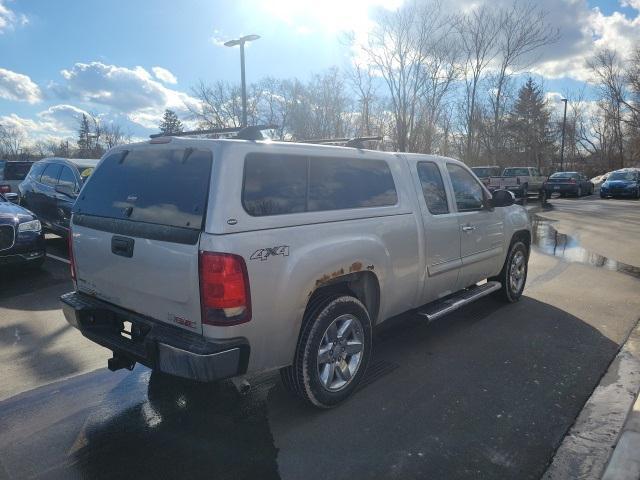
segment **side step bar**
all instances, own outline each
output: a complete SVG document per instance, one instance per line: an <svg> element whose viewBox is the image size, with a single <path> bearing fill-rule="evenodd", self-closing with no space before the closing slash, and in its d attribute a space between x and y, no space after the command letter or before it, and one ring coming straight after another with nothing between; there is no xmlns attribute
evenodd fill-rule
<svg viewBox="0 0 640 480"><path fill-rule="evenodd" d="M425 317L429 322L435 320L472 302L499 290L502 286L500 282L494 281L490 281L479 286L474 286L439 300L427 305L421 310L416 313Z"/></svg>

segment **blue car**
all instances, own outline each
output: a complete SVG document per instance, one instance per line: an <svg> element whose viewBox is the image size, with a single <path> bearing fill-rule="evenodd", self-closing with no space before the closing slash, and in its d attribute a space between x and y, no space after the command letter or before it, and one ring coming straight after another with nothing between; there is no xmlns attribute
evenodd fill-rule
<svg viewBox="0 0 640 480"><path fill-rule="evenodd" d="M0 267L7 265L18 264L39 268L45 260L45 237L40 222L32 212L9 201L4 194L0 194ZM17 197L16 193L8 194Z"/></svg>
<svg viewBox="0 0 640 480"><path fill-rule="evenodd" d="M600 198L619 197L627 197L639 199L640 197L640 170L636 169L623 169L612 172L600 188Z"/></svg>

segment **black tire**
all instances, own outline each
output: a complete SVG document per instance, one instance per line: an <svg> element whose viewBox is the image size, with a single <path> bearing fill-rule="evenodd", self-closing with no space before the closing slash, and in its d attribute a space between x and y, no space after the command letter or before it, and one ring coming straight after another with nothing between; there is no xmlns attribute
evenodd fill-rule
<svg viewBox="0 0 640 480"><path fill-rule="evenodd" d="M528 265L529 251L526 245L521 240L514 240L511 244L504 264L500 273L495 277L490 278L489 280L501 282L502 288L494 293L496 297L508 303L512 303L518 301L522 295L526 282L528 270ZM524 269L522 283L518 288L514 289L510 280L510 268L515 256L522 253L524 260Z"/></svg>
<svg viewBox="0 0 640 480"><path fill-rule="evenodd" d="M332 408L347 399L357 387L365 374L371 354L372 346L372 325L367 309L357 298L346 295L333 295L315 300L308 308L303 321L302 329L296 350L293 364L288 367L281 369L281 377L285 388L311 405L320 408ZM333 391L325 387L320 377L318 365L318 354L323 338L329 327L340 317L348 314L359 321L358 325L354 321L354 327L362 337L362 351L352 376L343 387Z"/></svg>

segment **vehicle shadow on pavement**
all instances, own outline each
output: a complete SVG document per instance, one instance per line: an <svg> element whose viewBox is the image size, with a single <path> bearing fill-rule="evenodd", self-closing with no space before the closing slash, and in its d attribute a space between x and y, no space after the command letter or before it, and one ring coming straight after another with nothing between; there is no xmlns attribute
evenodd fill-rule
<svg viewBox="0 0 640 480"><path fill-rule="evenodd" d="M102 370L28 392L0 403L0 461L10 476L45 478L306 478L540 478L558 445L618 349L617 345L582 320L550 305L525 297L517 304L505 305L487 298L429 325L408 314L393 320L392 324L376 334L374 362L388 362L398 366L369 384L337 409L317 412L287 395L275 374L259 377L248 394L241 397L229 382L202 385L150 373L145 367L113 374Z"/></svg>

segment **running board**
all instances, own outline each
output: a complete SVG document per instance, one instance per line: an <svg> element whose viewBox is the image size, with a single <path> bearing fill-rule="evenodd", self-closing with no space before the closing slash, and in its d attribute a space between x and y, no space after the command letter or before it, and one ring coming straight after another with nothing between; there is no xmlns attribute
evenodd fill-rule
<svg viewBox="0 0 640 480"><path fill-rule="evenodd" d="M462 307L472 302L499 290L502 286L500 282L494 281L490 281L479 286L474 286L456 293L443 299L439 300L427 305L424 309L417 312L420 315L425 317L430 322Z"/></svg>

